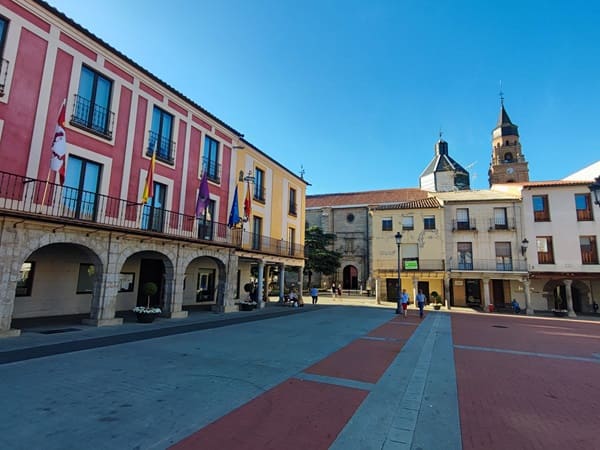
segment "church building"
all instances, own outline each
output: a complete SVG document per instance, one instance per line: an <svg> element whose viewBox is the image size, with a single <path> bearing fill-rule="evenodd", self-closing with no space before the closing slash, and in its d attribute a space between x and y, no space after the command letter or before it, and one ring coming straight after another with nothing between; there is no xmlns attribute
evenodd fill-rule
<svg viewBox="0 0 600 450"><path fill-rule="evenodd" d="M419 178L419 187L424 190L431 192L445 192L461 190L470 190L470 179L468 171L452 158L448 155L448 143L442 139L440 134L440 139L435 145L435 153L434 157Z"/></svg>

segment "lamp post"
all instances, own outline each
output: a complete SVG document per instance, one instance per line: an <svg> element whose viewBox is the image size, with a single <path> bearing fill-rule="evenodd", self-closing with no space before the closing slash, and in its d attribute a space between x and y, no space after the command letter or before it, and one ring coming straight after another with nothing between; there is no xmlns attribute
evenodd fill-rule
<svg viewBox="0 0 600 450"><path fill-rule="evenodd" d="M397 308L396 313L399 314L401 313L400 291L401 289L401 242L402 236L399 231L394 235L397 248L397 256L398 260L397 263L398 273L397 296Z"/></svg>
<svg viewBox="0 0 600 450"><path fill-rule="evenodd" d="M594 203L599 206L600 206L600 176L598 176L593 183L589 186L588 187L594 198Z"/></svg>
<svg viewBox="0 0 600 450"><path fill-rule="evenodd" d="M522 255L527 261L527 258L526 253L528 248L529 242L526 238L524 238L521 243L521 249Z"/></svg>
<svg viewBox="0 0 600 450"><path fill-rule="evenodd" d="M533 315L534 313L533 307L531 303L529 283L528 273L527 258L527 252L529 241L525 237L521 243L521 252L523 257L525 261L525 269L527 273L523 281L524 290L526 306L526 314Z"/></svg>

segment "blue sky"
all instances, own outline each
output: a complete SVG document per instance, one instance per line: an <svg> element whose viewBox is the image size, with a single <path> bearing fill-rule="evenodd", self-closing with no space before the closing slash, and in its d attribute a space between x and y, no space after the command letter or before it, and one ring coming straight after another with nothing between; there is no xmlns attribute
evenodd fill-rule
<svg viewBox="0 0 600 450"><path fill-rule="evenodd" d="M511 1L350 0L340 1L316 0L231 0L207 1L107 0L87 3L80 0L50 0L50 4L245 135L246 139L296 174L304 167L309 194L417 187L419 175L432 159L440 128L453 158L471 170L471 188L486 189L491 152L491 132L498 118L500 81L508 114L519 127L523 152L529 162L531 180L557 180L599 160L600 82L599 64L600 2L580 1Z"/></svg>

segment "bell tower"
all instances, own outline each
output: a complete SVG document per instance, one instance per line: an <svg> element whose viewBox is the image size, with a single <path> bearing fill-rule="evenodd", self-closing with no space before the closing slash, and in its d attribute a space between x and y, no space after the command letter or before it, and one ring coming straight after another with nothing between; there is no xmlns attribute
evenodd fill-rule
<svg viewBox="0 0 600 450"><path fill-rule="evenodd" d="M529 175L528 164L521 150L521 145L519 139L518 126L512 123L504 107L503 97L501 92L501 108L497 124L492 133L492 153L490 166L488 174L489 185L500 183L523 182L529 181Z"/></svg>

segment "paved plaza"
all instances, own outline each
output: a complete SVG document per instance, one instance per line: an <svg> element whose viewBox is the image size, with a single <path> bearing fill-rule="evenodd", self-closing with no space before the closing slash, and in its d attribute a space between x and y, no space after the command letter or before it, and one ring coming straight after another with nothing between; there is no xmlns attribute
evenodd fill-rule
<svg viewBox="0 0 600 450"><path fill-rule="evenodd" d="M195 312L185 319L160 319L151 324L126 323L120 327L97 328L74 324L32 326L19 337L0 340L0 395L4 402L0 414L0 448L13 449L376 449L600 449L600 434L597 426L600 409L600 320L546 318L461 311L427 311L423 321L412 308L407 319L395 314L391 304L377 305L372 298L323 298L316 307L292 308L271 305L260 311L221 314Z"/></svg>

